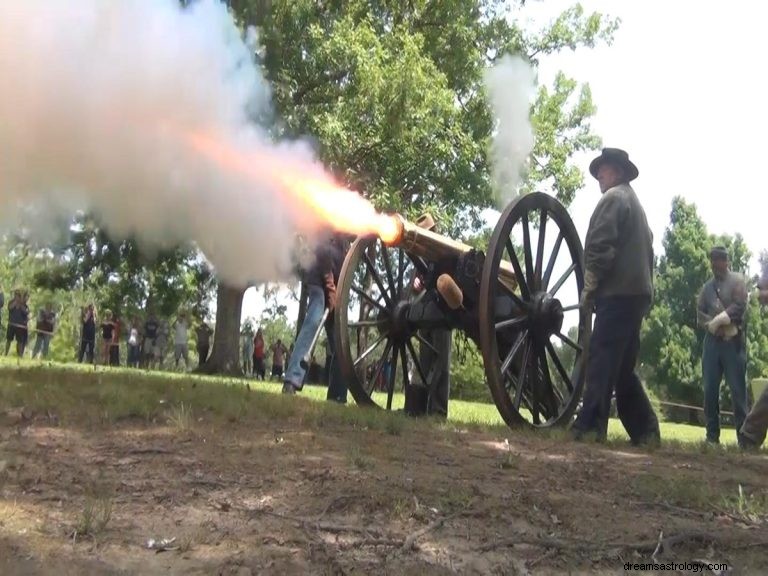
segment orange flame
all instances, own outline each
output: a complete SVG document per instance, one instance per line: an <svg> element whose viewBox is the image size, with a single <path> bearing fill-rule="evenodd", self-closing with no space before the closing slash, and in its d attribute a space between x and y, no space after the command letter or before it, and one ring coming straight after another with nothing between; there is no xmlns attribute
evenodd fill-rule
<svg viewBox="0 0 768 576"><path fill-rule="evenodd" d="M272 180L279 183L287 193L291 194L324 222L336 230L358 235L376 233L385 243L394 243L400 235L400 226L396 217L378 212L370 202L355 192L333 182L328 178L323 179L306 174L297 173L294 167L286 166L271 166L269 175ZM228 170L235 171L256 181L263 181L265 168L263 163L254 163L252 158L229 147L209 135L197 132L187 134L186 139L194 149Z"/></svg>

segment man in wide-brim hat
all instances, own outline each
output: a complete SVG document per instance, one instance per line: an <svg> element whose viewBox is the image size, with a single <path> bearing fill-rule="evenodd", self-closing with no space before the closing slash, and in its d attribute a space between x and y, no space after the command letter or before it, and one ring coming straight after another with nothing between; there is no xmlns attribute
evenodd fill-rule
<svg viewBox="0 0 768 576"><path fill-rule="evenodd" d="M598 181L602 195L591 218L585 242L584 257L585 276L581 299L583 310L596 313L588 354L585 392L582 406L573 425L574 436L578 439L592 435L598 440L606 439L611 398L615 391L618 416L634 444L657 443L660 439L659 422L635 370L640 342L640 330L643 318L650 308L653 294L653 238L643 209L636 194L629 183L638 176L639 171L626 152L617 148L604 148L601 154L590 163L589 172Z"/></svg>
<svg viewBox="0 0 768 576"><path fill-rule="evenodd" d="M604 148L599 156L592 160L589 167L590 174L601 184L601 192L605 192L608 188L603 188L603 182L614 184L623 181L627 183L631 182L638 177L639 171L635 164L629 159L627 152L617 148ZM601 175L600 168L604 166L608 168L603 170ZM620 171L621 175L614 175L615 171Z"/></svg>

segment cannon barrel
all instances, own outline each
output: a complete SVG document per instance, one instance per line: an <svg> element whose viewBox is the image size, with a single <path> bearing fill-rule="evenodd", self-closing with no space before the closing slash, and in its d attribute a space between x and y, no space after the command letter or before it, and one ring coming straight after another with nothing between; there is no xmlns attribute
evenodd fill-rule
<svg viewBox="0 0 768 576"><path fill-rule="evenodd" d="M471 246L421 227L416 224L405 219L399 213L392 216L396 224L397 232L393 239L384 242L391 247L399 247L411 254L432 261L448 257L456 257L468 252L473 249ZM499 274L500 280L510 291L518 287L513 265L505 260L500 261Z"/></svg>

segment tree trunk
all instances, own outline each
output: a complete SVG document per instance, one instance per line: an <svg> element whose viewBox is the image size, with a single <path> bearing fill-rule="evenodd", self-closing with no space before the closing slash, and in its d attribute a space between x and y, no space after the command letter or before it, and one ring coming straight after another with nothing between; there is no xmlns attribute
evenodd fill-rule
<svg viewBox="0 0 768 576"><path fill-rule="evenodd" d="M296 325L296 338L297 338L304 320L306 316L307 307L308 303L308 291L307 284L302 280L301 285L299 301L298 315Z"/></svg>
<svg viewBox="0 0 768 576"><path fill-rule="evenodd" d="M220 282L217 291L217 308L212 351L207 362L199 367L195 372L209 374L242 375L242 369L240 365L240 322L242 310L242 305L245 289L228 285Z"/></svg>

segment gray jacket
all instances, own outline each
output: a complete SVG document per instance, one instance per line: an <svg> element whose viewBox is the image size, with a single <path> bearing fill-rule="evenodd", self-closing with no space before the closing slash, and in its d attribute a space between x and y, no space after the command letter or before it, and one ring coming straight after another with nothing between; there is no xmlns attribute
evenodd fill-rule
<svg viewBox="0 0 768 576"><path fill-rule="evenodd" d="M623 295L638 295L653 296L653 266L654 262L653 237L644 211L635 192L629 184L621 184L606 191L598 203L590 220L589 228L586 236L584 253L585 269L593 274L597 280L596 297Z"/></svg>
<svg viewBox="0 0 768 576"><path fill-rule="evenodd" d="M699 294L697 304L697 326L702 327L720 313L726 311L734 325L741 326L746 312L748 296L744 276L738 273L729 270L725 276L721 279L713 277L705 283Z"/></svg>

